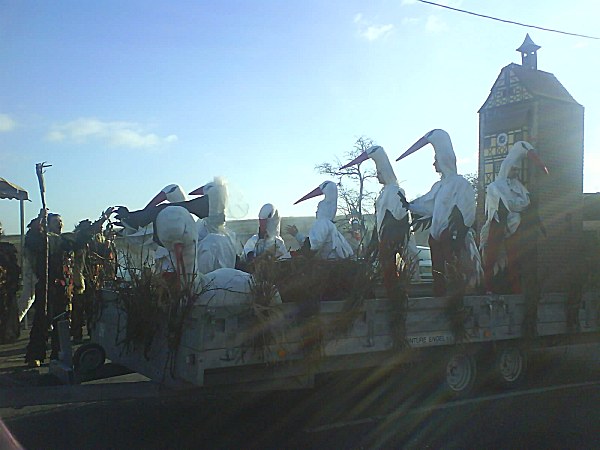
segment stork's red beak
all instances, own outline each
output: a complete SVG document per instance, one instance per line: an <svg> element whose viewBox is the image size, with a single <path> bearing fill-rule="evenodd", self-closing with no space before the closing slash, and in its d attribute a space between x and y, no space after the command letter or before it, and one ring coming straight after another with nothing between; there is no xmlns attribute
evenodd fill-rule
<svg viewBox="0 0 600 450"><path fill-rule="evenodd" d="M398 161L415 152L421 148L429 143L428 138L427 140L427 135L425 135L414 143L412 146L399 157L395 160Z"/></svg>
<svg viewBox="0 0 600 450"><path fill-rule="evenodd" d="M188 195L205 195L204 190L205 185L202 186L190 192Z"/></svg>
<svg viewBox="0 0 600 450"><path fill-rule="evenodd" d="M294 204L298 204L298 203L303 201L320 195L325 195L319 186L312 191L301 198L295 202L294 203Z"/></svg>
<svg viewBox="0 0 600 450"><path fill-rule="evenodd" d="M340 168L340 170L345 169L347 168L361 163L368 159L368 157L367 153L363 151L360 155L350 162Z"/></svg>
<svg viewBox="0 0 600 450"><path fill-rule="evenodd" d="M183 252L184 248L182 243L176 243L174 246L175 260L176 270L178 277L179 284L182 282L182 278L186 273L186 269L183 258Z"/></svg>
<svg viewBox="0 0 600 450"><path fill-rule="evenodd" d="M546 166L537 153L533 150L529 150L527 153L528 158L542 170L545 174L549 174L548 168Z"/></svg>
<svg viewBox="0 0 600 450"><path fill-rule="evenodd" d="M162 202L167 200L166 192L162 191L161 191L147 204L145 208L158 205Z"/></svg>

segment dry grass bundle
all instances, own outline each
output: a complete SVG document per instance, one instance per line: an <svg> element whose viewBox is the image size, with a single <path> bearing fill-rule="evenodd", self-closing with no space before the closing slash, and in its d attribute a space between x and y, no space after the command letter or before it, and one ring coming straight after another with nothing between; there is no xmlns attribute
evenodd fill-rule
<svg viewBox="0 0 600 450"><path fill-rule="evenodd" d="M352 260L323 260L300 255L288 260L276 261L273 265L273 280L278 289L284 302L302 303L324 301L335 301L344 300L357 288L356 284L357 278L363 274L367 268L364 262Z"/></svg>
<svg viewBox="0 0 600 450"><path fill-rule="evenodd" d="M132 263L130 254L124 253L120 259L124 262L125 266L120 268L121 273L126 273L128 282L118 286L120 306L127 315L126 332L122 344L129 350L143 350L145 356L148 360L148 353L156 334L161 327L166 327L168 345L170 350L176 350L179 345L184 320L198 293L194 291L195 279L190 279L182 284L174 273L155 273L147 260L140 267Z"/></svg>
<svg viewBox="0 0 600 450"><path fill-rule="evenodd" d="M251 329L246 331L248 337L243 346L252 348L255 354L262 355L262 360L267 360L267 352L270 345L284 338L285 331L283 325L283 312L281 306L281 297L275 284L275 280L277 272L275 268L276 261L273 255L266 253L254 259L254 271L250 289L252 300L250 308L253 321Z"/></svg>
<svg viewBox="0 0 600 450"><path fill-rule="evenodd" d="M300 326L303 338L303 349L307 357L318 357L320 353L321 343L325 333L335 336L347 332L357 318L361 316L365 299L373 296L373 285L375 277L373 265L364 261L342 260L322 260L301 255L297 255L289 260L278 261L270 257L259 257L254 264L254 275L257 281L254 287L258 301L255 301L256 315L263 314L264 302L260 298L271 299L273 286L277 288L284 302L294 302L297 306L296 324ZM321 321L319 315L321 301L344 301L342 313L336 316L326 330L322 329ZM265 309L268 313L263 322L273 324L273 311Z"/></svg>

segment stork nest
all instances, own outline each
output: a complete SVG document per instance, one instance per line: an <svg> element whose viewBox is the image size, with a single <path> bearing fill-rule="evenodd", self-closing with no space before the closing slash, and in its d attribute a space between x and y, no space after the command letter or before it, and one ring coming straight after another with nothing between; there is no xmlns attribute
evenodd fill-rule
<svg viewBox="0 0 600 450"><path fill-rule="evenodd" d="M319 357L324 334L335 335L347 332L357 318L362 314L364 299L373 297L374 269L373 265L364 261L348 260L322 260L303 255L297 255L287 260L278 260L268 255L260 255L253 263L253 272L255 280L252 290L254 298L254 313L258 320L260 333L258 341L261 346L274 340L275 333L284 333L283 318L279 307L271 302L274 295L279 294L283 303L293 303L297 306L294 325L300 327L303 338L303 350L307 357ZM321 301L343 301L342 311L330 324L327 330L323 330L319 314Z"/></svg>

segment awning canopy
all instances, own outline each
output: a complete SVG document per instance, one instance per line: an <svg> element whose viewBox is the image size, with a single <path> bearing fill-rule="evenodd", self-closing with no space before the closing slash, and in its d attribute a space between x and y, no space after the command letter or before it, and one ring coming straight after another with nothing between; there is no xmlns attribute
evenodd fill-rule
<svg viewBox="0 0 600 450"><path fill-rule="evenodd" d="M29 200L28 196L28 192L16 184L12 183L5 179L0 177L0 198L3 199Z"/></svg>

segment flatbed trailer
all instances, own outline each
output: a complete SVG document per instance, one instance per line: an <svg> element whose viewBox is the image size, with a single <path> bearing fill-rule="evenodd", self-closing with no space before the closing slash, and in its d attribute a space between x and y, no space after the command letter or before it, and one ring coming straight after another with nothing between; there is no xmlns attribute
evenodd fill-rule
<svg viewBox="0 0 600 450"><path fill-rule="evenodd" d="M424 297L408 298L402 335L398 334L396 305L382 294L366 299L352 313L349 320L345 301L313 301L313 312L307 316L301 303L281 303L268 324L260 323L249 305L219 307L195 304L186 315L174 345L173 330L168 331L165 323L157 329L151 343L142 347L126 342L127 315L117 291L103 290L98 320L92 332L92 343L82 346L74 356L74 372L67 377L71 382L99 368L105 359L139 373L167 388L223 388L239 390L274 390L312 387L317 376L327 373L366 368L433 364L439 368L440 379L449 394L454 396L469 392L484 365L500 384L514 387L525 377L528 355L554 347L600 342L600 292L585 291L575 302L567 293L542 293L537 306L537 319L532 329L525 328L526 300L523 295L470 295L463 297L458 330L452 318L449 297Z"/></svg>

